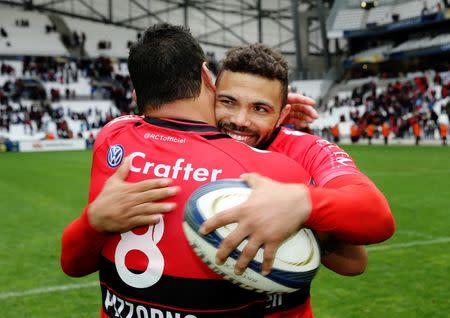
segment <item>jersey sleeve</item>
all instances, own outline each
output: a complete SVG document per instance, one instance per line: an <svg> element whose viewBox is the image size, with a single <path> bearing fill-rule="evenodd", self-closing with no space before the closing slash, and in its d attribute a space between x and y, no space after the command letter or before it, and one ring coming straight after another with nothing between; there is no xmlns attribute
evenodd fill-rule
<svg viewBox="0 0 450 318"><path fill-rule="evenodd" d="M362 175L351 157L345 151L335 144L327 141L317 136L284 128L278 132L277 136L268 149L282 153L298 162L311 176L316 186L322 186L334 178L344 175Z"/></svg>
<svg viewBox="0 0 450 318"><path fill-rule="evenodd" d="M283 128L279 132L277 137L269 148L282 153L294 159L303 166L312 177L314 186L309 188L312 205L312 210L306 226L318 231L329 232L345 243L363 245L381 242L389 238L395 232L395 223L386 199L379 189L359 170L351 157L337 145L315 136Z"/></svg>
<svg viewBox="0 0 450 318"><path fill-rule="evenodd" d="M309 188L312 205L312 211L305 225L317 231L328 232L334 235L338 239L346 243L352 244L363 245L382 242L392 236L395 230L395 222L388 203L386 199L379 189L366 177L362 175L343 175L329 181L322 187L313 187Z"/></svg>
<svg viewBox="0 0 450 318"><path fill-rule="evenodd" d="M67 275L77 277L88 275L98 270L100 253L107 238L107 234L97 232L90 224L88 218L88 213L89 205L87 205L80 216L66 227L62 236L60 261L63 270ZM127 126L142 118L137 116L125 116L120 117L103 128L97 137L94 145L91 172L89 195L88 203L90 203L98 196L106 181L115 171L107 168L108 137L121 133Z"/></svg>
<svg viewBox="0 0 450 318"><path fill-rule="evenodd" d="M345 175L362 175L353 160L345 151L335 144L322 139L316 139L313 143L312 142L303 157L303 164L311 175L314 181L317 186L322 186L334 178Z"/></svg>
<svg viewBox="0 0 450 318"><path fill-rule="evenodd" d="M88 217L89 203L84 209L80 217L67 226L64 231L62 236L61 265L64 272L69 276L78 277L84 276L92 273L98 270L99 264L99 258L103 245L107 238L107 236L96 231L89 223ZM89 196L88 200L90 204L97 196L101 190L109 175L101 172L105 169L101 165L102 160L100 158L104 153L103 146L96 144L94 148L90 183Z"/></svg>
<svg viewBox="0 0 450 318"><path fill-rule="evenodd" d="M87 215L88 207L86 207L82 212L81 216L67 226L63 232L61 246L62 244L60 261L62 269L68 276L79 277L90 274L98 270L99 262L99 255L107 236L104 234L97 232L89 223Z"/></svg>

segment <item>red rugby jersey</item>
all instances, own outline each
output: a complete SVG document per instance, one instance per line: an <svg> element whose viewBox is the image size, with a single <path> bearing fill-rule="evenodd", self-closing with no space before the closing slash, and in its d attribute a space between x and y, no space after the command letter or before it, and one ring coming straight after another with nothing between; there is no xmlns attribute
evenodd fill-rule
<svg viewBox="0 0 450 318"><path fill-rule="evenodd" d="M183 208L187 199L196 188L214 179L235 178L245 172L256 172L279 181L308 183L310 176L293 160L273 152L257 150L223 135L214 127L202 123L167 119L147 118L136 116L125 116L113 121L103 128L94 145L89 202L95 199L106 181L116 170L125 156L131 156L131 168L127 181L134 182L157 177L169 177L174 179L174 185L181 185L181 193L175 197L178 204L174 211L165 215L159 224L139 228L126 233L107 235L96 233L87 222L86 211L75 221L67 227L63 234L61 262L65 272L73 276L81 276L100 268L99 273L102 290L102 317L164 317L168 316L190 318L199 317L263 317L264 299L262 295L245 290L223 279L212 271L198 258L189 245L182 230Z"/></svg>
<svg viewBox="0 0 450 318"><path fill-rule="evenodd" d="M319 231L333 232L337 238L346 242L363 245L384 241L392 235L395 229L394 221L389 207L386 200L382 194L370 180L361 173L350 156L338 146L319 137L283 127L276 130L273 137L262 147L273 151L285 154L299 163L310 175L315 186L310 188L310 195L312 203L312 211L310 217L306 222L306 226ZM313 318L310 302L310 297L302 291L281 295L272 295L273 301L268 302L266 308L266 318Z"/></svg>
<svg viewBox="0 0 450 318"><path fill-rule="evenodd" d="M339 176L352 174L353 175L363 175L356 166L352 158L343 150L335 144L327 141L318 136L313 135L283 127L275 132L271 140L263 148L284 154L298 162L313 178L314 185L319 186L323 186L330 180Z"/></svg>
<svg viewBox="0 0 450 318"><path fill-rule="evenodd" d="M350 156L338 146L319 137L285 128L278 129L268 144L270 150L284 154L298 162L311 176L316 187L310 188L310 196L312 203L312 212L305 225L315 230L334 234L339 239L347 243L364 245L382 242L392 236L395 230L395 224L390 208L386 199L379 189L366 177L361 173Z"/></svg>

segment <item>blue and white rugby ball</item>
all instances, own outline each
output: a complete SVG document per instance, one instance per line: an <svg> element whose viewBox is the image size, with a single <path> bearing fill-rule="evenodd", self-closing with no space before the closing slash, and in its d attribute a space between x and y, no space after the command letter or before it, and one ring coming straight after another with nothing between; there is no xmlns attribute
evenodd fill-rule
<svg viewBox="0 0 450 318"><path fill-rule="evenodd" d="M318 244L311 230L303 229L292 236L281 245L277 252L271 273L266 276L260 274L263 257L263 249L259 250L247 269L242 275L235 275L234 270L235 263L246 244L246 240L240 244L236 250L232 252L230 256L224 264L220 266L215 263L216 252L222 240L236 228L236 224L229 224L205 236L201 235L198 231L203 222L214 215L243 202L247 199L251 192L247 184L237 179L225 179L209 183L199 188L192 194L185 207L185 219L183 225L184 232L189 242L195 251L211 269L244 288L267 293L275 293L294 292L311 282L320 265L320 253Z"/></svg>

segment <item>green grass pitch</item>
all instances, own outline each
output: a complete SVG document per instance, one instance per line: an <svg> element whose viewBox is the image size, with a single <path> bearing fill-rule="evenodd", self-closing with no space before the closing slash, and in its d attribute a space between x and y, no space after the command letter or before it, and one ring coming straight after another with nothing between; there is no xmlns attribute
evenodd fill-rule
<svg viewBox="0 0 450 318"><path fill-rule="evenodd" d="M397 223L397 231L393 238L384 243L369 247L369 266L363 275L355 277L341 277L322 267L312 285L312 303L316 318L383 317L449 317L450 309L450 252L450 148L439 147L347 146L343 148L350 153L362 171L371 177L388 198ZM0 298L1 318L34 317L38 318L99 317L100 296L96 274L80 279L67 278L59 268L60 238L63 228L80 213L87 199L91 153L87 151L75 152L39 153L12 153L0 154Z"/></svg>

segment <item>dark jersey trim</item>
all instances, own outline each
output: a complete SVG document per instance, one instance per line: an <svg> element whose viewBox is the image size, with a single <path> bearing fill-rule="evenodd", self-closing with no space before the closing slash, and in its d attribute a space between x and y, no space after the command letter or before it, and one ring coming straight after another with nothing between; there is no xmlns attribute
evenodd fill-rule
<svg viewBox="0 0 450 318"><path fill-rule="evenodd" d="M166 119L151 117L144 117L144 121L150 124L166 128L182 131L205 132L219 132L219 130L215 127L202 122L188 120Z"/></svg>
<svg viewBox="0 0 450 318"><path fill-rule="evenodd" d="M308 300L310 293L310 284L301 289L291 293L274 294L268 295L268 298L266 302L266 307L265 312L266 314L286 311L304 304Z"/></svg>
<svg viewBox="0 0 450 318"><path fill-rule="evenodd" d="M266 296L262 294L244 289L226 280L208 279L200 279L186 278L163 275L159 281L153 286L146 288L134 288L124 283L118 275L115 264L104 257L101 257L99 277L102 285L113 293L119 295L123 295L137 303L149 304L153 307L165 308L169 308L181 311L197 313L201 312L240 311L244 308L251 311L264 309ZM105 301L106 289L103 295Z"/></svg>
<svg viewBox="0 0 450 318"><path fill-rule="evenodd" d="M139 306L150 310L167 311L174 314L179 313L192 314L196 317L215 318L242 318L246 317L251 318L263 317L263 313L269 313L285 311L305 303L309 297L310 285L292 293L267 295L258 293L241 288L225 280L183 278L163 275L158 283L151 287L142 289L130 287L121 280L117 273L114 263L103 257L101 257L100 278L102 293L102 302L105 312L112 313L126 302L133 305L128 310L135 309ZM123 313L127 313L126 309Z"/></svg>
<svg viewBox="0 0 450 318"><path fill-rule="evenodd" d="M232 138L231 137L225 134L221 133L217 134L205 135L202 135L200 136L208 140L226 139Z"/></svg>
<svg viewBox="0 0 450 318"><path fill-rule="evenodd" d="M122 296L107 286L103 284L101 286L103 311L110 317L132 318L153 317L198 318L262 318L265 313L263 304L260 300L232 310L203 310L179 309L168 306L146 302ZM175 289L174 294L177 293Z"/></svg>

